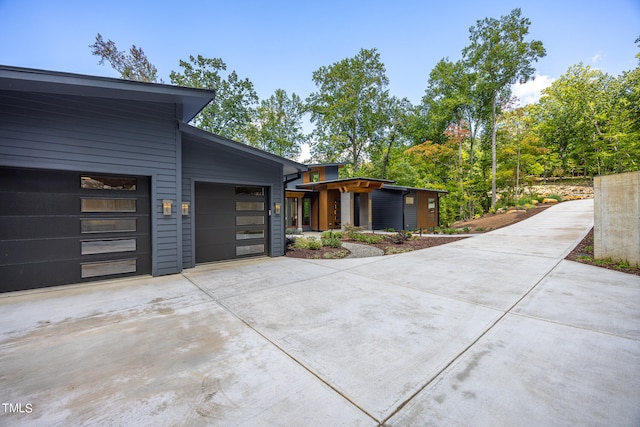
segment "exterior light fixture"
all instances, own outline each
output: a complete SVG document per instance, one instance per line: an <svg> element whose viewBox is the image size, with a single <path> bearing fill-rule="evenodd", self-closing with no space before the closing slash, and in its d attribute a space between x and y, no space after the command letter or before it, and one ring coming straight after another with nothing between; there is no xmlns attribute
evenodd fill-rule
<svg viewBox="0 0 640 427"><path fill-rule="evenodd" d="M171 200L163 200L162 203L163 211L163 215L166 216L171 216L172 212L172 207L173 201Z"/></svg>
<svg viewBox="0 0 640 427"><path fill-rule="evenodd" d="M189 215L189 211L190 203L188 202L183 201L181 205L182 210L182 214L183 216L187 216Z"/></svg>

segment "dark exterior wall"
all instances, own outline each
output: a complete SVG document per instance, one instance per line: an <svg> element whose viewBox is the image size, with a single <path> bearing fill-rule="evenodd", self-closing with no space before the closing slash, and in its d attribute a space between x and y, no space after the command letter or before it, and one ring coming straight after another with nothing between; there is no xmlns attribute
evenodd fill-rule
<svg viewBox="0 0 640 427"><path fill-rule="evenodd" d="M177 185L177 177L180 173L176 143L177 134L175 105L137 102L132 101L18 92L2 91L0 95L0 166L78 171L82 172L142 175L151 177L152 271L154 275L170 274L181 270L181 254L178 204L174 205L173 214L169 217L162 216L162 199L180 201L180 189Z"/></svg>
<svg viewBox="0 0 640 427"><path fill-rule="evenodd" d="M403 204L402 195L402 191L379 189L372 192L372 216L373 228L378 230L383 229L392 228L396 230L400 230L404 228L402 214Z"/></svg>
<svg viewBox="0 0 640 427"><path fill-rule="evenodd" d="M232 153L227 150L217 147L212 143L197 142L183 136L182 147L182 168L183 172L182 189L182 201L189 201L194 209L193 198L194 183L198 181L233 184L246 184L270 187L269 204L272 210L275 203L281 203L281 215L276 215L272 212L270 219L270 256L281 256L285 253L284 230L284 200L282 176L282 165L259 160L248 155L241 156L237 153ZM188 217L183 217L183 228L182 232L183 240L183 268L195 267L194 238L193 210Z"/></svg>
<svg viewBox="0 0 640 427"><path fill-rule="evenodd" d="M403 229L412 230L417 228L417 225L418 207L419 209L417 193L416 191L411 191L405 195L403 202L404 210L404 222ZM410 205L406 203L406 197L413 197L414 204Z"/></svg>

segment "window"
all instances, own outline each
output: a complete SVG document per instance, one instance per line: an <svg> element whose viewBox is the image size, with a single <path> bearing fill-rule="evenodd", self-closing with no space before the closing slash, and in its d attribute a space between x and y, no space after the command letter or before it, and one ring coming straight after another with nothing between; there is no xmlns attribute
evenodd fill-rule
<svg viewBox="0 0 640 427"><path fill-rule="evenodd" d="M240 246L236 247L236 256L248 255L255 254L264 253L264 244L257 244L259 245L254 245Z"/></svg>
<svg viewBox="0 0 640 427"><path fill-rule="evenodd" d="M236 225L240 226L247 225L264 225L264 216L236 216Z"/></svg>
<svg viewBox="0 0 640 427"><path fill-rule="evenodd" d="M137 245L136 238L130 239L113 239L93 240L81 241L81 254L84 255L120 252L125 252L136 251Z"/></svg>
<svg viewBox="0 0 640 427"><path fill-rule="evenodd" d="M265 206L264 202L254 202L240 201L236 201L236 211L264 211Z"/></svg>
<svg viewBox="0 0 640 427"><path fill-rule="evenodd" d="M97 233L120 232L132 232L136 231L136 219L120 219L111 218L107 219L81 219L81 233Z"/></svg>
<svg viewBox="0 0 640 427"><path fill-rule="evenodd" d="M81 189L102 190L119 190L136 191L136 178L118 177L92 176L83 175L81 178Z"/></svg>
<svg viewBox="0 0 640 427"><path fill-rule="evenodd" d="M236 233L236 240L258 239L263 238L264 238L264 230L237 230Z"/></svg>
<svg viewBox="0 0 640 427"><path fill-rule="evenodd" d="M83 198L81 201L81 212L136 212L136 199L95 199Z"/></svg>
<svg viewBox="0 0 640 427"><path fill-rule="evenodd" d="M235 193L236 195L257 196L264 196L264 187L241 186L240 186L236 186Z"/></svg>
<svg viewBox="0 0 640 427"><path fill-rule="evenodd" d="M86 278L109 275L127 273L133 273L137 271L136 259L126 259L124 260L119 260L99 262L81 264L81 277Z"/></svg>
<svg viewBox="0 0 640 427"><path fill-rule="evenodd" d="M303 212L302 225L305 226L310 226L311 224L311 199L307 198L303 198Z"/></svg>
<svg viewBox="0 0 640 427"><path fill-rule="evenodd" d="M435 198L428 198L428 209L432 210L435 209L435 203L436 205Z"/></svg>
<svg viewBox="0 0 640 427"><path fill-rule="evenodd" d="M409 205L413 205L414 203L414 197L408 196L404 199L406 200L406 204Z"/></svg>
<svg viewBox="0 0 640 427"><path fill-rule="evenodd" d="M286 227L298 227L297 221L298 207L298 198L286 198L285 213L286 214L285 223Z"/></svg>
<svg viewBox="0 0 640 427"><path fill-rule="evenodd" d="M320 172L318 171L311 171L313 172L309 172L310 182L319 182L320 180Z"/></svg>

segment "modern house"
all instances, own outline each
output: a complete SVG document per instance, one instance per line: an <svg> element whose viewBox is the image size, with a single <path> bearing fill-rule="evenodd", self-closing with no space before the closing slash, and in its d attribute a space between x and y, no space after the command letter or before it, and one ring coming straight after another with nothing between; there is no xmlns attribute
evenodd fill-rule
<svg viewBox="0 0 640 427"><path fill-rule="evenodd" d="M292 230L326 230L339 229L347 224L361 227L365 229L380 229L411 230L433 228L439 226L439 196L448 193L442 190L397 186L390 180L367 178L339 178L339 169L344 167L344 163L308 164L309 171L302 173L301 177L288 182L286 189L286 228Z"/></svg>
<svg viewBox="0 0 640 427"><path fill-rule="evenodd" d="M285 254L285 181L308 170L306 166L192 127L187 123L215 97L213 91L40 70L0 66L0 292L27 289L134 275L162 275L176 273L200 263L255 256L279 256Z"/></svg>

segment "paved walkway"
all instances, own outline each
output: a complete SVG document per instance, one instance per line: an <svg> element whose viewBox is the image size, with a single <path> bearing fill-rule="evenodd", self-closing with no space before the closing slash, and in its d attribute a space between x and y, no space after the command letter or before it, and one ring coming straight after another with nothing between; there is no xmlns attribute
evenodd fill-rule
<svg viewBox="0 0 640 427"><path fill-rule="evenodd" d="M640 420L640 277L562 260L592 225L592 201L565 202L514 226L434 248L390 256L341 260L259 259L204 265L175 276L131 279L0 296L0 401L14 405L0 413L0 425L227 425L469 426L638 426Z"/></svg>

